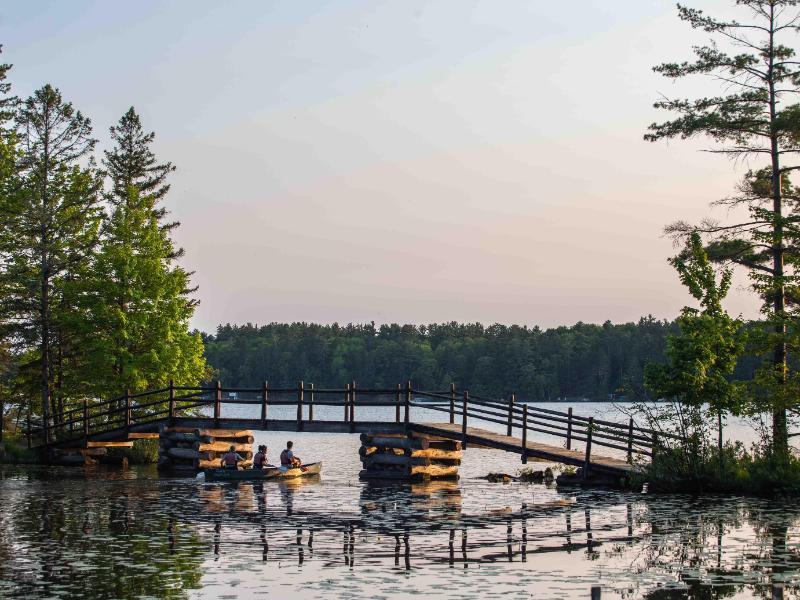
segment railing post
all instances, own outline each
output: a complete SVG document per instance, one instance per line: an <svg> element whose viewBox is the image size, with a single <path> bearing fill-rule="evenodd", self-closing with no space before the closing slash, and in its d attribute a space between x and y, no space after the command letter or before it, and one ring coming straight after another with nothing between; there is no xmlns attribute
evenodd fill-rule
<svg viewBox="0 0 800 600"><path fill-rule="evenodd" d="M573 411L572 407L568 407L568 413L566 445L566 449L571 450L572 440L573 418Z"/></svg>
<svg viewBox="0 0 800 600"><path fill-rule="evenodd" d="M89 427L89 414L87 401L85 398L83 401L83 428L84 436L88 443Z"/></svg>
<svg viewBox="0 0 800 600"><path fill-rule="evenodd" d="M297 425L297 431L302 431L303 427L302 419L303 417L303 411L304 389L304 383L301 379L298 384L297 403L297 411L296 415Z"/></svg>
<svg viewBox="0 0 800 600"><path fill-rule="evenodd" d="M513 412L515 401L515 394L511 393L508 403L507 428L507 436L511 437L513 433Z"/></svg>
<svg viewBox="0 0 800 600"><path fill-rule="evenodd" d="M356 389L356 384L355 380L351 380L351 385L349 417L350 427L352 433L354 430L355 411Z"/></svg>
<svg viewBox="0 0 800 600"><path fill-rule="evenodd" d="M219 420L221 416L221 404L222 398L221 383L218 379L216 382L215 395L214 412L214 416L215 426L219 426Z"/></svg>
<svg viewBox="0 0 800 600"><path fill-rule="evenodd" d="M344 416L343 420L345 423L348 422L349 414L349 405L350 389L350 385L348 382L345 386L344 405Z"/></svg>
<svg viewBox="0 0 800 600"><path fill-rule="evenodd" d="M632 464L633 438L633 432L634 422L632 417L629 420L628 434L627 455L627 460L628 464Z"/></svg>
<svg viewBox="0 0 800 600"><path fill-rule="evenodd" d="M651 459L651 463L654 460L656 455L658 443L658 435L654 430L652 433Z"/></svg>
<svg viewBox="0 0 800 600"><path fill-rule="evenodd" d="M454 424L455 422L455 402L456 390L455 383L451 381L450 388L450 394L449 417L449 423Z"/></svg>
<svg viewBox="0 0 800 600"><path fill-rule="evenodd" d="M267 419L268 387L268 381L264 380L262 384L261 397L261 409L260 422L262 431L267 429Z"/></svg>
<svg viewBox="0 0 800 600"><path fill-rule="evenodd" d="M169 405L168 403L169 410L169 419L170 425L174 423L176 409L175 404L175 394L174 383L173 379L169 379Z"/></svg>
<svg viewBox="0 0 800 600"><path fill-rule="evenodd" d="M523 406L523 413L522 436L521 448L522 454L522 463L527 465L527 437L528 415L528 406L526 402Z"/></svg>
<svg viewBox="0 0 800 600"><path fill-rule="evenodd" d="M396 398L395 415L395 419L396 423L400 423L401 419L400 414L401 406L402 384L397 384Z"/></svg>
<svg viewBox="0 0 800 600"><path fill-rule="evenodd" d="M310 395L308 406L308 421L311 422L314 420L314 404L315 398L314 385L313 383L309 385Z"/></svg>
<svg viewBox="0 0 800 600"><path fill-rule="evenodd" d="M585 457L583 473L583 479L588 479L589 475L590 467L590 461L592 441L593 421L594 417L590 417L587 425L586 442Z"/></svg>
<svg viewBox="0 0 800 600"><path fill-rule="evenodd" d="M411 381L409 379L406 384L405 396L404 407L404 420L406 432L408 432L410 427L410 407L411 403L412 393Z"/></svg>
<svg viewBox="0 0 800 600"><path fill-rule="evenodd" d="M466 389L463 394L462 405L462 426L461 430L462 438L462 446L465 450L467 447L467 431L468 409L469 393Z"/></svg>
<svg viewBox="0 0 800 600"><path fill-rule="evenodd" d="M125 404L125 411L124 420L126 432L129 431L131 423L131 405L130 390L126 388L124 400Z"/></svg>

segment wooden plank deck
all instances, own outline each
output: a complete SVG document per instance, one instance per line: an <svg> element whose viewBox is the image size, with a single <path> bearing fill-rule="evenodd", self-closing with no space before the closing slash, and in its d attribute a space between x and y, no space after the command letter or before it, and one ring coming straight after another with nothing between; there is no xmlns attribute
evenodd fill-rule
<svg viewBox="0 0 800 600"><path fill-rule="evenodd" d="M527 456L580 467L584 466L585 458L585 452L577 450L568 450L562 447L528 440L526 444ZM516 453L522 454L522 439L474 427L467 427L467 445L473 444ZM590 459L590 470L616 475L625 475L633 471L636 467L623 460L597 454L593 449ZM441 423L426 423L422 424L412 424L412 431L423 434L461 440L462 433L460 424Z"/></svg>

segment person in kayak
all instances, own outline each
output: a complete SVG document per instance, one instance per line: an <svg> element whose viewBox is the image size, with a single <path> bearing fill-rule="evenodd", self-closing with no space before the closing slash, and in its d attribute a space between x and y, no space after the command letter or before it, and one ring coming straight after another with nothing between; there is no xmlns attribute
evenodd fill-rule
<svg viewBox="0 0 800 600"><path fill-rule="evenodd" d="M221 460L221 466L225 469L238 470L238 463L244 459L236 451L235 446L231 445L229 451L225 454Z"/></svg>
<svg viewBox="0 0 800 600"><path fill-rule="evenodd" d="M281 452L280 459L281 464L280 468L282 471L286 471L291 468L296 468L301 466L302 462L299 457L296 457L293 453L293 442L288 440L286 449Z"/></svg>
<svg viewBox="0 0 800 600"><path fill-rule="evenodd" d="M267 462L267 449L266 445L258 445L258 452L254 455L253 460L253 469L261 470Z"/></svg>

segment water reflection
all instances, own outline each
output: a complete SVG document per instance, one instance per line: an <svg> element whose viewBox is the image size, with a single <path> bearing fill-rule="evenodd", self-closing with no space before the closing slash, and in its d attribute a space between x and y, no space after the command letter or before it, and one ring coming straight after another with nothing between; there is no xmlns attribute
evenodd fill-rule
<svg viewBox="0 0 800 600"><path fill-rule="evenodd" d="M357 597L392 596L393 590L423 594L434 581L457 597L530 593L538 597L587 597L590 584L602 582L604 598L687 598L770 597L772 581L787 582L786 598L797 598L800 575L800 509L791 502L720 498L658 497L579 491L572 497L541 486L496 486L472 481L389 485L334 483L319 478L281 482L198 483L186 480L49 478L24 474L0 479L0 597L97 597L180 596L218 597L235 584L241 597L279 589L278 597Z"/></svg>

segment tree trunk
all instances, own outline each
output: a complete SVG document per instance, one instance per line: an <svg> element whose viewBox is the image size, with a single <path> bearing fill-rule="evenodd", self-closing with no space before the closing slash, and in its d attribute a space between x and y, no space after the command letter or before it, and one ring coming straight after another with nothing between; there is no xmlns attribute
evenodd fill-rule
<svg viewBox="0 0 800 600"><path fill-rule="evenodd" d="M771 132L770 136L771 174L771 188L773 204L773 237L771 250L773 266L773 294L774 332L777 338L773 351L773 365L776 372L778 386L786 385L787 357L785 314L784 256L785 252L783 240L782 203L780 160L776 122L776 97L774 77L774 6L770 6L770 55L768 75L770 122ZM773 399L772 416L773 450L777 457L788 456L787 416L783 398Z"/></svg>

